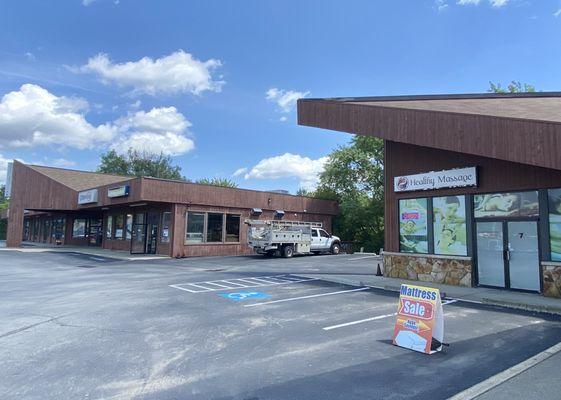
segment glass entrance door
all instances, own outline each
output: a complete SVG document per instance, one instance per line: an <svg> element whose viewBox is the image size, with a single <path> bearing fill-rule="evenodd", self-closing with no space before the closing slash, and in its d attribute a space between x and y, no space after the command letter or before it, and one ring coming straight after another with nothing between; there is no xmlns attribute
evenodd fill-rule
<svg viewBox="0 0 561 400"><path fill-rule="evenodd" d="M510 288L534 291L540 291L540 281L539 260L537 222L533 221L518 221L507 223L508 239L508 250L507 257L509 266Z"/></svg>
<svg viewBox="0 0 561 400"><path fill-rule="evenodd" d="M477 256L479 284L489 286L499 287L503 288L506 287L505 272L504 246L503 227L503 222L477 222Z"/></svg>
<svg viewBox="0 0 561 400"><path fill-rule="evenodd" d="M131 254L144 254L146 249L146 231L147 227L146 224L142 224L134 223L132 227L131 248Z"/></svg>
<svg viewBox="0 0 561 400"><path fill-rule="evenodd" d="M484 222L478 221L476 224L477 246L478 280L480 285L522 290L535 291L540 291L539 250L537 226L537 221L502 221Z"/></svg>

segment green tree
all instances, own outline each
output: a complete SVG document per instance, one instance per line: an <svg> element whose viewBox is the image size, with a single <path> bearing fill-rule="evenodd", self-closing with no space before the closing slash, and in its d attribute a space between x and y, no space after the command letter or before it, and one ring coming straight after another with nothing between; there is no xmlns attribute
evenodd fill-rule
<svg viewBox="0 0 561 400"><path fill-rule="evenodd" d="M236 188L238 187L237 183L229 179L225 178L218 178L214 177L216 178L203 178L196 181L196 183L223 187Z"/></svg>
<svg viewBox="0 0 561 400"><path fill-rule="evenodd" d="M502 87L501 83L494 83L490 81L489 83L490 87L487 91L491 93L518 93L533 92L537 92L534 86L526 83L522 84L521 82L517 81L512 81L508 84L506 89Z"/></svg>
<svg viewBox="0 0 561 400"><path fill-rule="evenodd" d="M181 167L172 165L171 156L166 156L162 153L158 154L144 151L142 152L129 149L126 155L118 154L114 149L101 155L101 163L98 168L98 172L128 176L148 176L158 178L178 180L186 180L181 173Z"/></svg>
<svg viewBox="0 0 561 400"><path fill-rule="evenodd" d="M0 210L4 210L8 209L9 205L9 201L10 200L5 197L5 185L1 185L0 188ZM5 220L0 220L0 240L5 240L6 238L7 224L7 220L3 219Z"/></svg>
<svg viewBox="0 0 561 400"><path fill-rule="evenodd" d="M384 246L384 184L383 143L382 139L366 136L354 136L349 145L339 147L330 154L324 170L320 175L320 182L314 194L315 198L333 199L338 200L340 207L340 214L333 220L333 232L345 241L354 241L357 247L364 247L366 251L377 251Z"/></svg>

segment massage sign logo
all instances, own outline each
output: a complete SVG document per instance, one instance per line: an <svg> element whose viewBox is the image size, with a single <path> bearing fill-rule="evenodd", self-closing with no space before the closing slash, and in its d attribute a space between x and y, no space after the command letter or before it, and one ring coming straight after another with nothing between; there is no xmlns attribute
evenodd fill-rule
<svg viewBox="0 0 561 400"><path fill-rule="evenodd" d="M400 189L398 190L404 191L408 188L409 182L408 178L403 176L398 178L397 187Z"/></svg>
<svg viewBox="0 0 561 400"><path fill-rule="evenodd" d="M401 285L400 296L396 323L394 330L393 343L401 347L429 354L433 353L436 349L432 348L433 338L442 343L443 337L443 329L442 306L438 289L406 285Z"/></svg>

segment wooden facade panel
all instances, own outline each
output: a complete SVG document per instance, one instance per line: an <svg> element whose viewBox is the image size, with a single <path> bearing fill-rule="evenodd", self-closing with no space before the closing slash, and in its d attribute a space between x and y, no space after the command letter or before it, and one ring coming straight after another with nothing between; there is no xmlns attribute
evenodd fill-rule
<svg viewBox="0 0 561 400"><path fill-rule="evenodd" d="M393 141L481 156L519 163L561 170L561 159L558 155L558 146L561 136L561 123L550 122L444 112L386 107L356 103L352 104L342 101L314 100L299 100L298 105L298 124L303 125L357 134L374 136Z"/></svg>
<svg viewBox="0 0 561 400"><path fill-rule="evenodd" d="M241 189L236 189L182 182L162 180L147 178L142 178L142 201L163 201L172 203L226 207L234 205L240 208L260 208L264 210L283 210L287 212L308 213L319 213L335 215L339 212L336 201L323 200L304 197Z"/></svg>
<svg viewBox="0 0 561 400"><path fill-rule="evenodd" d="M520 191L544 188L561 188L561 171L554 170L482 157L418 146L385 141L385 250L395 252L399 251L399 242L398 199L427 197L510 191ZM393 177L398 176L434 171L465 167L476 166L478 170L478 187L395 193L393 187Z"/></svg>

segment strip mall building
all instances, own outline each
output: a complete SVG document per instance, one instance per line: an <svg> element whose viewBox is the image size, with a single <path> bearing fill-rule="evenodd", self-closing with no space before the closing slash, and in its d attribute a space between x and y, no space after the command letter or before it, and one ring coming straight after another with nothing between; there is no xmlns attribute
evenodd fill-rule
<svg viewBox="0 0 561 400"><path fill-rule="evenodd" d="M503 94L410 96L358 98L302 99L298 101L298 123L302 125L383 138L385 152L385 276L465 286L485 286L542 293L547 296L561 297L561 93L531 93L527 94Z"/></svg>
<svg viewBox="0 0 561 400"><path fill-rule="evenodd" d="M135 254L160 254L175 257L250 254L243 222L246 218L277 219L319 222L330 232L333 218L339 210L336 202L278 193L221 187L145 177L128 177L23 164L15 161L13 165L10 204L8 216L7 247L18 247L25 241L57 245L97 246L113 250L125 250Z"/></svg>

